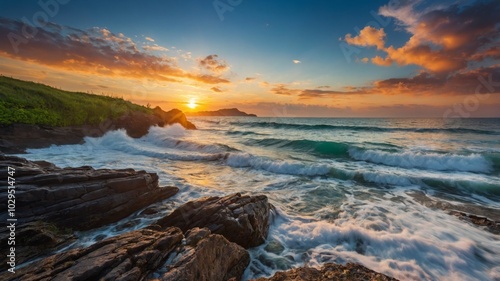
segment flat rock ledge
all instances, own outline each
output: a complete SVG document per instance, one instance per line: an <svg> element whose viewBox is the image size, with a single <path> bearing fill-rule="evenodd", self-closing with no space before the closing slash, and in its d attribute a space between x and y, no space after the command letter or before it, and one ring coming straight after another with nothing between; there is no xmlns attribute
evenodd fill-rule
<svg viewBox="0 0 500 281"><path fill-rule="evenodd" d="M45 280L111 280L116 281L159 280L193 281L206 280L239 280L248 264L250 258L248 253L241 246L230 242L221 235L213 234L207 229L193 229L185 236L179 228L171 227L163 230L149 229L141 229L103 240L87 248L75 249L48 257L28 265L18 271L13 275L8 272L0 275L0 280L40 281Z"/></svg>
<svg viewBox="0 0 500 281"><path fill-rule="evenodd" d="M167 216L157 221L156 224L165 227L169 227L173 226L178 227L185 232L195 227L206 227L213 233L219 234L245 248L255 247L265 242L268 233L270 212L271 207L266 196L262 195L254 196L243 196L239 193L223 197L205 197L197 200L191 201L181 206Z"/></svg>
<svg viewBox="0 0 500 281"><path fill-rule="evenodd" d="M395 279L369 269L361 265L353 263L348 263L343 265L328 263L323 265L321 269L305 267L297 268L282 272L278 272L272 277L255 279L252 281L320 281L345 280L382 281L398 281Z"/></svg>
<svg viewBox="0 0 500 281"><path fill-rule="evenodd" d="M59 246L72 240L74 230L86 230L100 227L120 220L154 203L175 195L179 189L175 187L158 187L158 176L154 173L129 169L119 170L96 170L90 167L70 168L59 168L50 163L42 161L34 162L21 158L10 156L0 155L0 162L1 178L7 179L7 167L15 167L15 199L16 204L15 215L17 219L16 238L20 242L17 248L18 255L16 260L20 263L36 256L51 252ZM0 231L0 243L7 246L8 229L3 227ZM8 186L0 186L0 202L7 202ZM7 212L2 212L0 218L3 222L7 220ZM6 267L4 256L0 268Z"/></svg>

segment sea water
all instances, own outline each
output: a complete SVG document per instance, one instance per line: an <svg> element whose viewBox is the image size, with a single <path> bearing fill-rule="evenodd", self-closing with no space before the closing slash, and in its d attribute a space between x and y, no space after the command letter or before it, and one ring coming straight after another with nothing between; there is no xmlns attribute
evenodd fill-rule
<svg viewBox="0 0 500 281"><path fill-rule="evenodd" d="M402 280L500 280L500 236L451 215L446 211L423 203L416 195L459 206L481 207L498 217L500 212L500 119L343 119L289 118L199 117L191 119L199 130L186 130L177 125L164 128L152 127L147 135L138 139L129 138L123 130L109 132L99 138L86 138L83 145L54 146L43 149L32 149L22 156L32 160L47 160L61 167L90 165L96 168L131 168L159 173L161 186L176 185L182 190L173 198L165 201L158 216L148 217L135 214L119 223L79 234L79 240L70 247L87 246L99 239L143 227L183 203L202 196L225 195L237 192L267 195L274 207L269 235L265 244L249 250L252 258L244 279L273 275L276 271L301 266L317 266L329 262L341 263L354 262ZM116 227L124 221L135 222L125 229Z"/></svg>

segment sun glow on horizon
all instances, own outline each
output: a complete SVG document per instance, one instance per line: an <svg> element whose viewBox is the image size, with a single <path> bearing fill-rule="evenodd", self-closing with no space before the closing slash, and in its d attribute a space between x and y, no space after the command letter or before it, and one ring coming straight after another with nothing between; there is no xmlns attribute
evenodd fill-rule
<svg viewBox="0 0 500 281"><path fill-rule="evenodd" d="M190 109L194 109L199 105L196 103L196 99L195 98L191 98L188 104L187 105Z"/></svg>

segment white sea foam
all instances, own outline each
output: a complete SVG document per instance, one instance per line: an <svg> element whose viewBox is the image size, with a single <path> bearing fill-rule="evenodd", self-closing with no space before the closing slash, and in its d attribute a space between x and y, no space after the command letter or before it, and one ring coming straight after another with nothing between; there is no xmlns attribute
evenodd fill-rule
<svg viewBox="0 0 500 281"><path fill-rule="evenodd" d="M351 198L342 206L342 212L334 223L284 215L272 225L268 240L277 241L285 249L278 255L266 251L265 246L251 250L253 261L246 273L246 278L254 278L263 273L271 275L284 264L281 257L288 257L285 261L285 265L303 265L319 267L326 262L344 263L349 262L360 263L376 271L404 280L490 280L495 278L500 264L496 255L500 250L500 243L496 237L437 210L430 210L420 204L408 204L410 201L400 202L374 200L373 202ZM401 192L393 196L409 198ZM484 264L493 265L488 269Z"/></svg>
<svg viewBox="0 0 500 281"><path fill-rule="evenodd" d="M159 147L172 148L183 150L194 151L206 153L220 153L235 150L225 145L217 144L208 144L196 142L197 141L187 140L185 137L189 135L190 131L186 130L181 126L177 124L164 128L160 127L151 127L148 134L140 139L141 141L153 144Z"/></svg>
<svg viewBox="0 0 500 281"><path fill-rule="evenodd" d="M234 154L229 154L226 161L227 164L232 167L249 167L260 170L263 170L279 174L311 176L324 175L328 174L331 170L329 166L321 164L307 164L282 160L273 160L249 154L239 153Z"/></svg>
<svg viewBox="0 0 500 281"><path fill-rule="evenodd" d="M326 262L358 262L370 268L404 280L420 279L429 280L500 280L500 261L496 258L500 252L500 241L491 233L462 221L441 211L428 208L419 204L406 194L409 190L421 190L454 204L461 202L498 208L498 187L498 172L494 171L484 148L476 154L462 155L453 150L441 154L410 147L404 139L397 145L406 152L395 153L365 145L363 137L349 152L349 157L318 158L300 151L288 150L284 156L282 148L245 145L246 136L228 137L223 130L244 130L237 126L228 126L222 123L217 125L217 131L207 130L189 131L178 125L162 128L152 126L148 135L138 139L131 138L122 130L110 132L99 138L87 138L84 145L53 146L49 148L29 150L31 154L19 156L34 160L46 160L61 166L91 165L97 168L136 168L159 173L162 182L181 187L182 202L218 191L222 195L231 192L259 192L267 195L275 207L291 213L280 217L272 224L268 241L277 241L285 247L282 253L267 252L264 246L251 249L252 260L246 278L270 275L279 269L286 269L303 265L319 266ZM119 233L109 227L79 238L81 245L93 242L98 234L112 236ZM289 129L290 135L280 131L279 138L310 138L309 133ZM345 142L344 136L337 138L338 133L329 135L317 135L318 141ZM205 173L216 179L215 189L205 183ZM199 168L195 176L190 172L193 167ZM437 143L436 151L447 150ZM486 145L495 149L495 142ZM445 199L435 193L447 194ZM137 227L144 225L147 221L142 221Z"/></svg>
<svg viewBox="0 0 500 281"><path fill-rule="evenodd" d="M407 168L412 168L427 169L441 171L456 171L473 172L486 173L491 172L492 168L491 163L479 154L462 155L450 154L425 153L419 152L408 152L394 153L376 150L349 149L349 154L353 159L392 166Z"/></svg>

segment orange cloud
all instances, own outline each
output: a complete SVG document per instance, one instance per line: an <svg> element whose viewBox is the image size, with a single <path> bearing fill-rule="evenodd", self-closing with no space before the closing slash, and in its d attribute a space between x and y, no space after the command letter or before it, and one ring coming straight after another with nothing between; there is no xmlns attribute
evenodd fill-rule
<svg viewBox="0 0 500 281"><path fill-rule="evenodd" d="M344 39L348 44L360 46L366 46L368 47L372 46L376 46L380 50L384 48L386 35L383 28L379 29L369 26L367 26L361 30L359 35L354 37L353 38L351 34L347 34Z"/></svg>
<svg viewBox="0 0 500 281"><path fill-rule="evenodd" d="M271 88L271 92L274 94L281 95L285 95L289 96L290 95L294 95L298 93L298 90L288 88L285 84L278 84ZM266 83L268 82L263 82Z"/></svg>
<svg viewBox="0 0 500 281"><path fill-rule="evenodd" d="M390 58L385 58L385 59L379 56L376 56L370 60L374 64L381 66L391 66L393 62L394 61ZM365 58L364 57L363 62L367 62L368 62L368 58ZM365 59L367 60L365 61L364 58Z"/></svg>
<svg viewBox="0 0 500 281"><path fill-rule="evenodd" d="M199 64L202 68L207 70L211 72L217 73L217 74L225 72L230 69L229 68L229 67L225 61L221 61L218 57L218 55L213 54L215 55L210 55L206 57L203 59L199 60Z"/></svg>
<svg viewBox="0 0 500 281"><path fill-rule="evenodd" d="M215 92L219 93L223 92L220 88L216 87L212 87L211 90Z"/></svg>
<svg viewBox="0 0 500 281"><path fill-rule="evenodd" d="M498 16L500 12L500 5L495 1L477 1L462 5L460 3L447 6L436 5L423 11L417 11L417 2L410 1L396 7L382 6L378 12L383 16L395 18L397 24L405 29L412 37L401 47L390 46L385 48L385 34L384 29L378 29L368 26L361 30L360 34L353 38L349 33L345 37L345 41L349 44L360 46L375 46L386 53L386 57L376 56L370 60L373 64L383 66L390 66L394 62L400 65L418 65L434 73L447 74L468 68L472 63L484 60L489 57L496 59L500 59L500 51L498 45L500 38L499 33Z"/></svg>
<svg viewBox="0 0 500 281"><path fill-rule="evenodd" d="M147 78L170 82L183 82L184 78L207 84L229 83L229 80L213 74L200 74L186 71L177 66L175 58L164 56L158 56L148 52L150 50L165 50L156 45L139 49L134 41L121 33L117 35L106 29L94 28L86 31L50 23L37 28L36 36L30 37L24 37L23 31L24 23L17 20L0 18L0 37L9 39L0 41L0 55L15 59L27 61L56 68L101 75L126 77L131 78Z"/></svg>

